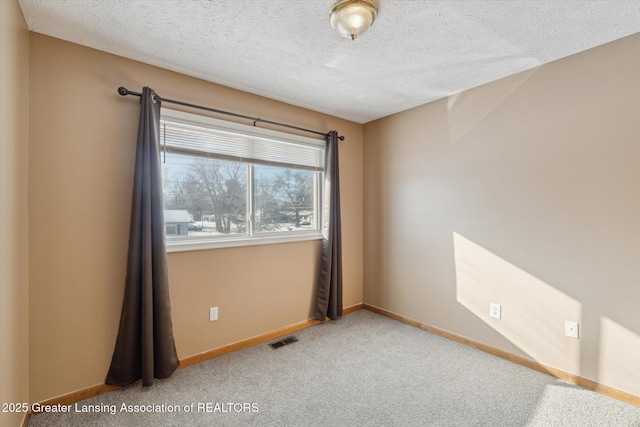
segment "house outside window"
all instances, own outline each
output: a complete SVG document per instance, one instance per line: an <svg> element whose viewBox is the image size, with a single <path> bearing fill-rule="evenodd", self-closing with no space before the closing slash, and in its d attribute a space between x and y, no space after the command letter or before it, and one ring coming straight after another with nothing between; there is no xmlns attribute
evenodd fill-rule
<svg viewBox="0 0 640 427"><path fill-rule="evenodd" d="M188 235L188 226L191 221L191 217L187 210L166 210L165 208L164 214L165 228L167 236L175 236Z"/></svg>

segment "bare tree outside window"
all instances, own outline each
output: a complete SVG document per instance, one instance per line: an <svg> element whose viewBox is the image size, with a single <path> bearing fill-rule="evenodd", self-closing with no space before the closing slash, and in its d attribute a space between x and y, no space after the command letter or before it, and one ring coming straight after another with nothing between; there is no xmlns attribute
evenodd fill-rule
<svg viewBox="0 0 640 427"><path fill-rule="evenodd" d="M246 233L247 193L247 165L235 162L227 162L213 159L191 158L181 155L168 156L165 166L165 181L164 185L165 199L165 208L172 210L186 210L191 217L192 222L189 226L189 235Z"/></svg>
<svg viewBox="0 0 640 427"><path fill-rule="evenodd" d="M239 163L205 159L197 159L190 167L189 178L198 181L198 198L206 206L205 210L212 212L216 226L216 231L221 233L228 234L232 232L232 224L236 228L235 232L242 233L246 232L246 197L247 193L246 176L246 165Z"/></svg>
<svg viewBox="0 0 640 427"><path fill-rule="evenodd" d="M318 172L219 160L215 159L168 153L163 168L165 208L170 214L165 216L175 222L167 222L167 235L188 236L248 234L248 199L253 197L254 233L263 233L317 230L317 212L318 190L315 185ZM253 182L249 182L248 176L253 176Z"/></svg>
<svg viewBox="0 0 640 427"><path fill-rule="evenodd" d="M315 210L314 191L314 172L308 171L262 166L256 166L256 211L257 221L256 230L262 232L294 230L308 228L314 223Z"/></svg>
<svg viewBox="0 0 640 427"><path fill-rule="evenodd" d="M260 171L255 178L256 221L256 231L261 232L278 231L280 223L287 223L287 218L280 213L280 206L278 200L278 189L276 188L275 181L271 175Z"/></svg>
<svg viewBox="0 0 640 427"><path fill-rule="evenodd" d="M308 216L313 207L313 177L311 173L298 170L285 169L278 174L275 180L275 185L279 192L281 203L281 209L289 215L294 222L296 227L300 227L302 222L302 216Z"/></svg>

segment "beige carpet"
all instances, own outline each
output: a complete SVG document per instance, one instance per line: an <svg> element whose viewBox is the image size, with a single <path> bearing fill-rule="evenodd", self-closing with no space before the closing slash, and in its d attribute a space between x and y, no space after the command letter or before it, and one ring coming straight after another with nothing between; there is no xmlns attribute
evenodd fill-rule
<svg viewBox="0 0 640 427"><path fill-rule="evenodd" d="M265 343L177 371L171 378L158 381L153 387L143 388L140 384L80 402L67 414L43 414L32 417L29 426L355 426L544 426L609 427L640 426L640 409L417 329L361 309L336 322L328 322L295 333L299 341L274 350ZM84 409L101 412L78 412Z"/></svg>

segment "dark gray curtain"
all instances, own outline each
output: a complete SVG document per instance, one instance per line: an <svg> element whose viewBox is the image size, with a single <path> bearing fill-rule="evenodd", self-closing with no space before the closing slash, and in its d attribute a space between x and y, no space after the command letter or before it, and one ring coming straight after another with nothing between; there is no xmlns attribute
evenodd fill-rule
<svg viewBox="0 0 640 427"><path fill-rule="evenodd" d="M342 266L340 201L338 155L338 136L336 131L332 131L327 135L325 157L325 170L322 231L323 235L319 282L316 301L316 319L323 320L327 317L334 320L341 316L343 307L342 296Z"/></svg>
<svg viewBox="0 0 640 427"><path fill-rule="evenodd" d="M166 378L175 371L179 364L173 336L168 281L164 233L164 213L159 139L160 101L155 99L153 90L146 87L142 91L136 158L125 291L118 336L106 383L114 385L126 385L141 379L144 386L152 385L155 378Z"/></svg>

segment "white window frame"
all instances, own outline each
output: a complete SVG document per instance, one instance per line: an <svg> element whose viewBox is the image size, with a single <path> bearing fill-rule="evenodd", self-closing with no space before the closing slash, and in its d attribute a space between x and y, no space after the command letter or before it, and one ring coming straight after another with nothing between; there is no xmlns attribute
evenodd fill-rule
<svg viewBox="0 0 640 427"><path fill-rule="evenodd" d="M253 176L254 165L247 163L247 234L216 236L165 236L167 253L175 252L232 247L282 243L322 239L322 205L324 186L324 172L314 174L314 191L317 195L315 210L317 214L317 230L301 230L278 232L256 232L255 228L253 204L255 199ZM206 116L163 108L161 110L161 120L171 121L222 130L228 130L241 133L290 141L296 143L325 147L325 141L227 121L212 118ZM161 139L160 144L164 152L163 142Z"/></svg>

